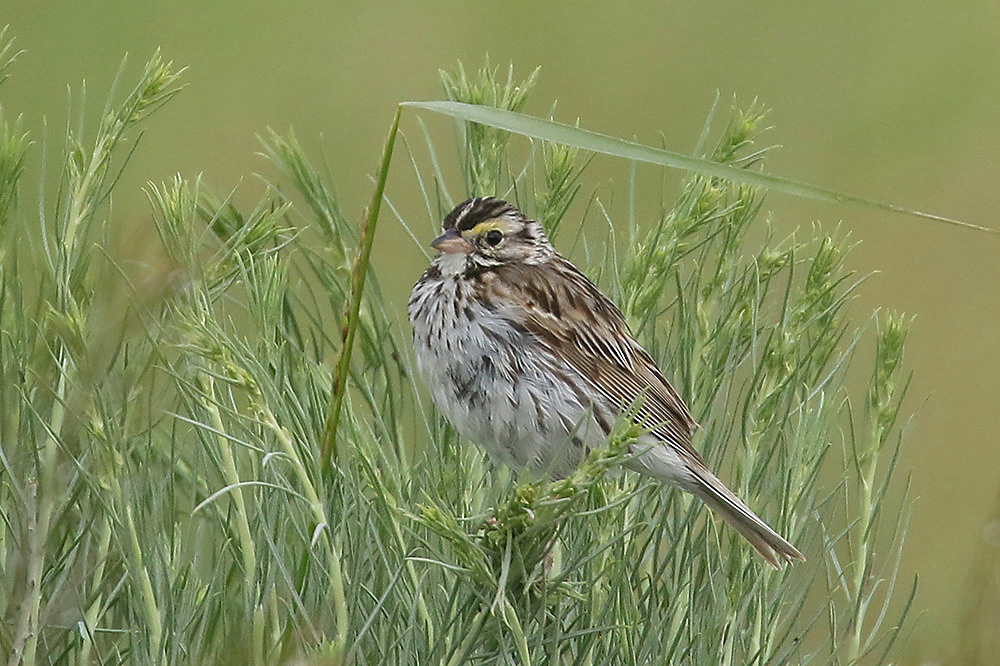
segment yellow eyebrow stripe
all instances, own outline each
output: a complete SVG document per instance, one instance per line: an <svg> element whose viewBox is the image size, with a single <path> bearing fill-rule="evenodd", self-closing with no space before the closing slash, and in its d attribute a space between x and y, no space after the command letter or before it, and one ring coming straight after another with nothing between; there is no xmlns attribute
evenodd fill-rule
<svg viewBox="0 0 1000 666"><path fill-rule="evenodd" d="M498 229L506 234L512 233L516 231L516 226L509 221L502 218L493 218L479 223L470 229L461 234L465 237L474 237L483 235L494 229Z"/></svg>
<svg viewBox="0 0 1000 666"><path fill-rule="evenodd" d="M463 232L462 236L479 236L489 232L491 229L500 229L501 227L498 220L494 218L494 219L484 221L479 223L467 231Z"/></svg>

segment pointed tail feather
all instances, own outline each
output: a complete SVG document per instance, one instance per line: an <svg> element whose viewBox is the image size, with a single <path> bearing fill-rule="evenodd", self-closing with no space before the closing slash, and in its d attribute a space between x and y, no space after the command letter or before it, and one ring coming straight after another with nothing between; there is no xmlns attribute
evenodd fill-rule
<svg viewBox="0 0 1000 666"><path fill-rule="evenodd" d="M696 452L687 445L655 445L625 464L633 470L651 475L697 496L731 525L775 568L780 568L783 562L805 561L805 557L790 543L776 532L759 517L717 477L706 466Z"/></svg>
<svg viewBox="0 0 1000 666"><path fill-rule="evenodd" d="M687 489L700 498L743 536L761 555L770 564L778 570L784 562L805 561L805 557L794 546L781 536L759 517L737 496L731 491L713 474L708 469L691 469L697 477L696 483Z"/></svg>

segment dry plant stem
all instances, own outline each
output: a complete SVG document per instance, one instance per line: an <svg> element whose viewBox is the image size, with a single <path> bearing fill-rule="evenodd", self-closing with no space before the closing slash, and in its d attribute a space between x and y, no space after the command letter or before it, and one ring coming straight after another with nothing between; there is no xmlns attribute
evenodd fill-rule
<svg viewBox="0 0 1000 666"><path fill-rule="evenodd" d="M338 458L336 435L349 372L353 343L360 316L360 308L375 232L391 159L399 124L402 106L398 106L384 147L375 189L362 228L359 255L353 268L351 301L346 315L342 334L343 346L335 372L333 382L331 404L323 438L322 455L322 464L325 469Z"/></svg>

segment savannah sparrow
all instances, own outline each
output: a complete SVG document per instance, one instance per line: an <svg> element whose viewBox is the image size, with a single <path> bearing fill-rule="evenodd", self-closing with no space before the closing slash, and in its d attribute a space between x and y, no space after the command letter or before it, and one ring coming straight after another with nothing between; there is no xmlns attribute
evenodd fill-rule
<svg viewBox="0 0 1000 666"><path fill-rule="evenodd" d="M636 420L646 431L627 467L692 492L722 516L773 566L805 557L757 516L709 470L690 442L696 425L687 407L646 352L633 337L619 308L552 246L541 226L504 200L486 197L466 200L444 218L444 233L430 243L439 253L413 289L408 306L418 366L439 409L462 436L477 442L495 457L514 467L542 470L558 477L568 475L590 450L602 446L621 411L640 404Z"/></svg>

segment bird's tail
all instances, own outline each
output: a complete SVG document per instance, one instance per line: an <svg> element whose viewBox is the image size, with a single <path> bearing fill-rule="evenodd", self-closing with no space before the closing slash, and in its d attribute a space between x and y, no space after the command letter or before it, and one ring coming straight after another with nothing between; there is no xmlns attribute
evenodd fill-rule
<svg viewBox="0 0 1000 666"><path fill-rule="evenodd" d="M776 568L781 568L782 562L805 561L805 557L794 546L781 536L758 516L737 496L724 485L722 481L706 468L697 466L701 469L691 469L696 478L693 484L685 484L685 488L700 498L743 536L761 555L766 561Z"/></svg>

